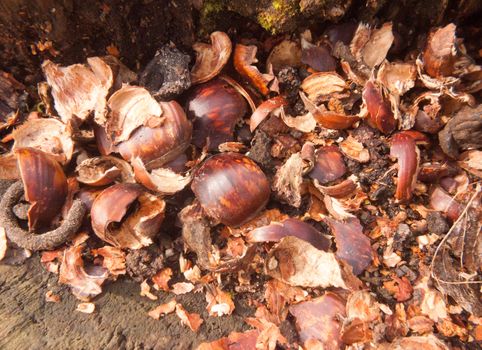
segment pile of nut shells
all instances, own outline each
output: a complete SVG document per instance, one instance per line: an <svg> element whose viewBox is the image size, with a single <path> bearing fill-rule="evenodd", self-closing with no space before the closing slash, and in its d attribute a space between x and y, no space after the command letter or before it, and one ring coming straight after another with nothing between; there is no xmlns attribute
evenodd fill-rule
<svg viewBox="0 0 482 350"><path fill-rule="evenodd" d="M81 301L79 311L94 312L95 297L102 292L102 286L125 275L141 283L141 295L156 300L156 290L179 294L205 290L208 314L216 318L236 312L233 300L242 293L252 297L257 311L245 321L253 329L200 345L199 349L255 349L295 348L312 349L449 349L482 340L481 268L482 256L481 214L482 140L482 67L476 64L454 24L432 29L417 48L406 47L390 22L374 27L360 22L333 25L317 37L307 30L298 36L281 36L260 43L257 39L231 38L224 32L212 32L209 42L195 43L192 57L167 44L138 75L112 56L87 58L87 62L65 66L46 60L41 67L46 80L38 85L37 104L25 114L18 110L25 88L8 74L1 77L3 150L0 160L0 178L9 182L0 204L0 259L7 263L20 263L39 250L42 264ZM150 310L149 316L158 319L172 311L196 333L204 321L174 300ZM287 322L295 325L297 336L284 334L279 325ZM171 276L180 276L182 282L170 283ZM46 299L58 302L50 292Z"/></svg>

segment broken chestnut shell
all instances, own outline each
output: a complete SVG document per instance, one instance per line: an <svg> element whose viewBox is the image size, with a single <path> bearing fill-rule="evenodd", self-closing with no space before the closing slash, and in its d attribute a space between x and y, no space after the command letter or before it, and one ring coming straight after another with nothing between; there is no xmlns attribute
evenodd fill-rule
<svg viewBox="0 0 482 350"><path fill-rule="evenodd" d="M456 55L456 50L455 46L456 38L455 33L456 27L452 22L446 26L437 30L430 35L425 49L423 53L423 60L425 69L429 75L436 78L442 76L448 76L453 72Z"/></svg>
<svg viewBox="0 0 482 350"><path fill-rule="evenodd" d="M213 78L220 72L227 62L232 52L232 44L228 35L223 32L217 31L210 34L211 45L203 43L195 43L193 46L194 51L196 51L196 61L191 71L191 80L192 84L197 84L205 82Z"/></svg>
<svg viewBox="0 0 482 350"><path fill-rule="evenodd" d="M241 44L236 44L234 54L233 61L234 67L239 74L245 78L263 95L268 95L270 91L269 84L275 77L268 74L262 74L254 64L258 62L257 58L256 60L257 47L253 45L246 46Z"/></svg>
<svg viewBox="0 0 482 350"><path fill-rule="evenodd" d="M389 102L383 96L379 88L378 89L372 81L368 81L365 86L362 95L370 116L368 120L370 125L377 128L381 131L386 134L390 133L395 130L397 124Z"/></svg>
<svg viewBox="0 0 482 350"><path fill-rule="evenodd" d="M346 171L346 167L343 158L342 154L336 146L327 146L321 148L316 151L316 158L315 163L313 169L309 174L312 179L316 179L320 184L326 184L339 178L343 176Z"/></svg>
<svg viewBox="0 0 482 350"><path fill-rule="evenodd" d="M317 230L313 226L298 219L290 218L280 222L273 222L266 226L258 227L247 234L247 242L279 242L283 237L292 236L302 239L312 244L316 248L327 252L331 244L330 240L324 236Z"/></svg>
<svg viewBox="0 0 482 350"><path fill-rule="evenodd" d="M264 208L270 196L270 186L268 180L265 175L255 162L249 158L240 154L234 153L222 153L207 159L195 174L191 187L202 207L209 216L218 221L229 226L238 226L252 218Z"/></svg>
<svg viewBox="0 0 482 350"><path fill-rule="evenodd" d="M148 246L152 243L152 239L158 232L164 217L165 202L159 198L144 191L140 185L136 184L121 183L111 186L100 193L95 199L92 205L91 212L91 219L92 227L96 235L106 242L120 248L138 249L144 246Z"/></svg>
<svg viewBox="0 0 482 350"><path fill-rule="evenodd" d="M405 131L396 134L392 139L390 151L390 157L397 158L398 166L398 181L395 196L396 199L402 201L408 201L411 197L417 179L419 168L419 162L420 156L419 151L416 145L416 139L409 133Z"/></svg>
<svg viewBox="0 0 482 350"><path fill-rule="evenodd" d="M24 184L25 198L31 205L28 211L29 230L34 230L43 225L49 226L53 218L58 215L65 201L67 194L67 179L61 166L54 158L43 152L32 148L20 148L15 151L17 157L21 178Z"/></svg>
<svg viewBox="0 0 482 350"><path fill-rule="evenodd" d="M195 89L188 99L187 106L188 114L193 123L193 144L201 148L206 144L208 138L209 150L217 150L218 146L222 143L233 140L233 134L236 123L246 114L247 106L245 99L230 85L222 80L217 79L201 85Z"/></svg>
<svg viewBox="0 0 482 350"><path fill-rule="evenodd" d="M135 157L140 158L148 169L160 166L174 159L182 153L189 145L191 138L192 130L192 126L180 105L174 101L160 103L163 112L162 117L165 118L160 126L153 128L146 126L142 126L132 133L128 140L120 143L117 148L119 152L124 159L129 161Z"/></svg>

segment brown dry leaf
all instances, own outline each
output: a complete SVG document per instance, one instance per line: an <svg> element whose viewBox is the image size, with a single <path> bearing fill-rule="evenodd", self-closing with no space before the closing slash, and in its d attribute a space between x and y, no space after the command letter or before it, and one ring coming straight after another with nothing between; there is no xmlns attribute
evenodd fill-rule
<svg viewBox="0 0 482 350"><path fill-rule="evenodd" d="M193 313L189 313L185 310L181 304L177 304L175 310L177 315L181 321L182 324L188 326L193 332L197 332L203 322L203 320L200 316L199 314Z"/></svg>
<svg viewBox="0 0 482 350"><path fill-rule="evenodd" d="M330 350L336 350L340 349L342 345L341 334L341 318L345 316L345 302L337 295L328 291L323 296L291 306L289 310L296 320L296 326L301 342L305 342L311 339L315 339L319 341L323 344L323 349Z"/></svg>
<svg viewBox="0 0 482 350"><path fill-rule="evenodd" d="M61 301L61 297L59 295L55 294L50 290L46 292L45 296L45 300L46 302L50 302L57 303Z"/></svg>
<svg viewBox="0 0 482 350"><path fill-rule="evenodd" d="M0 261L3 260L6 254L7 250L7 241L6 232L4 227L0 227Z"/></svg>
<svg viewBox="0 0 482 350"><path fill-rule="evenodd" d="M150 292L150 285L149 285L147 280L144 280L140 285L141 289L140 294L140 296L144 296L150 299L151 300L157 300L158 298L158 297Z"/></svg>
<svg viewBox="0 0 482 350"><path fill-rule="evenodd" d="M348 157L361 163L367 163L370 159L370 155L368 149L364 148L363 144L350 135L339 144L341 150L344 155Z"/></svg>
<svg viewBox="0 0 482 350"><path fill-rule="evenodd" d="M259 331L254 329L253 330L249 330L242 333L236 332L230 333L228 337L221 338L212 342L208 343L201 343L196 350L241 350L256 349L256 342L259 335Z"/></svg>
<svg viewBox="0 0 482 350"><path fill-rule="evenodd" d="M163 269L157 273L152 277L152 280L154 284L154 288L156 289L160 289L164 291L169 291L170 289L168 283L172 276L173 272L171 268L168 267Z"/></svg>
<svg viewBox="0 0 482 350"><path fill-rule="evenodd" d="M324 288L332 286L349 289L357 286L359 282L343 264L336 259L335 254L319 250L309 243L299 238L293 236L289 236L281 239L270 251L266 261L266 269L268 275L292 286L311 287L319 287Z"/></svg>
<svg viewBox="0 0 482 350"><path fill-rule="evenodd" d="M95 310L95 304L88 302L84 303L79 303L77 306L76 311L77 311L88 314L92 314Z"/></svg>
<svg viewBox="0 0 482 350"><path fill-rule="evenodd" d="M126 256L124 252L120 249L115 247L108 246L104 246L104 247L97 249L91 251L94 256L101 255L103 258L102 266L108 270L111 275L116 276L121 275L126 273L126 262L125 260Z"/></svg>
<svg viewBox="0 0 482 350"><path fill-rule="evenodd" d="M387 23L384 23L381 28L371 31L369 40L366 43L361 51L361 56L365 64L370 68L372 68L378 65L384 61L389 50L393 43L394 37L392 30L392 23L391 22Z"/></svg>
<svg viewBox="0 0 482 350"><path fill-rule="evenodd" d="M72 288L72 292L79 300L87 301L94 297L102 292L101 286L108 276L108 272L105 268L97 266L93 266L86 270L82 257L83 245L70 247L64 250L59 274L59 283L67 284Z"/></svg>
<svg viewBox="0 0 482 350"><path fill-rule="evenodd" d="M191 84L197 84L205 82L213 78L218 75L227 62L232 52L232 44L228 35L223 32L217 31L210 34L211 44L209 44L198 42L193 45L193 49L196 53L196 61L191 71Z"/></svg>
<svg viewBox="0 0 482 350"><path fill-rule="evenodd" d="M124 85L121 89L117 91L109 98L108 105L110 112L106 124L107 133L115 144L128 140L132 133L141 126L147 126L153 128L163 124L163 120L162 115L163 111L161 106L150 94L145 88L137 86Z"/></svg>
<svg viewBox="0 0 482 350"><path fill-rule="evenodd" d="M92 111L95 111L95 120L104 120L106 112L106 100L109 90L113 83L113 76L111 68L99 57L91 57L87 59L88 65L76 64L66 67L62 67L48 60L42 64L42 69L51 88L51 92L55 102L55 108L64 123L67 123L75 118L84 121Z"/></svg>
<svg viewBox="0 0 482 350"><path fill-rule="evenodd" d="M206 308L210 316L215 316L219 317L225 315L231 315L235 308L231 295L226 292L222 291L218 286L214 287L208 287L206 293L206 300L208 304Z"/></svg>
<svg viewBox="0 0 482 350"><path fill-rule="evenodd" d="M157 320L159 320L161 315L166 315L171 313L175 311L177 303L175 299L173 299L168 302L160 305L148 312L148 315L153 318Z"/></svg>
<svg viewBox="0 0 482 350"><path fill-rule="evenodd" d="M41 118L28 120L12 132L14 143L12 147L12 151L27 147L32 147L42 151L50 155L59 162L64 165L68 163L72 157L74 149L74 144L70 129L63 123L57 119L49 118Z"/></svg>
<svg viewBox="0 0 482 350"><path fill-rule="evenodd" d="M335 93L339 93L345 90L346 86L346 82L341 76L334 72L319 72L310 75L304 79L300 87L307 95L312 102L316 102L319 97L324 96L330 96Z"/></svg>
<svg viewBox="0 0 482 350"><path fill-rule="evenodd" d="M413 288L408 278L404 276L401 279L397 276L392 276L392 281L387 281L383 283L384 287L389 293L393 295L395 299L399 302L403 302L409 300L412 296Z"/></svg>
<svg viewBox="0 0 482 350"><path fill-rule="evenodd" d="M330 227L334 235L337 248L336 255L337 257L346 261L353 269L353 274L358 275L364 271L366 267L370 265L371 261L373 260L370 240L363 232L363 228L358 218L349 218L343 222L326 217L325 220Z"/></svg>
<svg viewBox="0 0 482 350"><path fill-rule="evenodd" d="M185 294L191 292L195 288L193 284L191 283L183 282L179 282L172 285L171 292L177 295L180 295Z"/></svg>

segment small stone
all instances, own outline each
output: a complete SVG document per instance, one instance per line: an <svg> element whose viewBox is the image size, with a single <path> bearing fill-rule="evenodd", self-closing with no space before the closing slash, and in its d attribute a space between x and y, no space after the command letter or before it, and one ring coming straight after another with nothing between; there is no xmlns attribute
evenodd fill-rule
<svg viewBox="0 0 482 350"><path fill-rule="evenodd" d="M439 212L435 211L433 212L429 212L427 216L427 224L428 230L430 233L434 233L438 235L442 235L448 232L449 228L450 228L444 216Z"/></svg>

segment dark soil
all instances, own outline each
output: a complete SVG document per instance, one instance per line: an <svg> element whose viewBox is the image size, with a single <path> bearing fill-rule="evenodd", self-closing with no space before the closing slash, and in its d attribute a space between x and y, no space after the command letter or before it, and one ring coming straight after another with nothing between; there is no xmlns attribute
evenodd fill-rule
<svg viewBox="0 0 482 350"><path fill-rule="evenodd" d="M172 299L175 295L153 292L160 296L156 302L139 295L140 289L139 284L131 280L121 280L105 286L102 294L92 302L97 306L94 314L84 314L74 310L79 302L66 287L58 285L56 275L47 273L40 265L39 256L35 255L23 265L19 266L0 265L0 349L166 349L192 349L204 341L211 341L227 335L232 331L241 331L249 328L243 320L253 313L240 296L233 298L237 306L232 316L208 317L203 293L191 293L175 297L189 312L199 313L204 320L198 333L194 333L185 326L181 325L179 318L174 313L157 320L148 317L146 313L156 306ZM45 293L50 290L62 297L61 303L45 302Z"/></svg>

